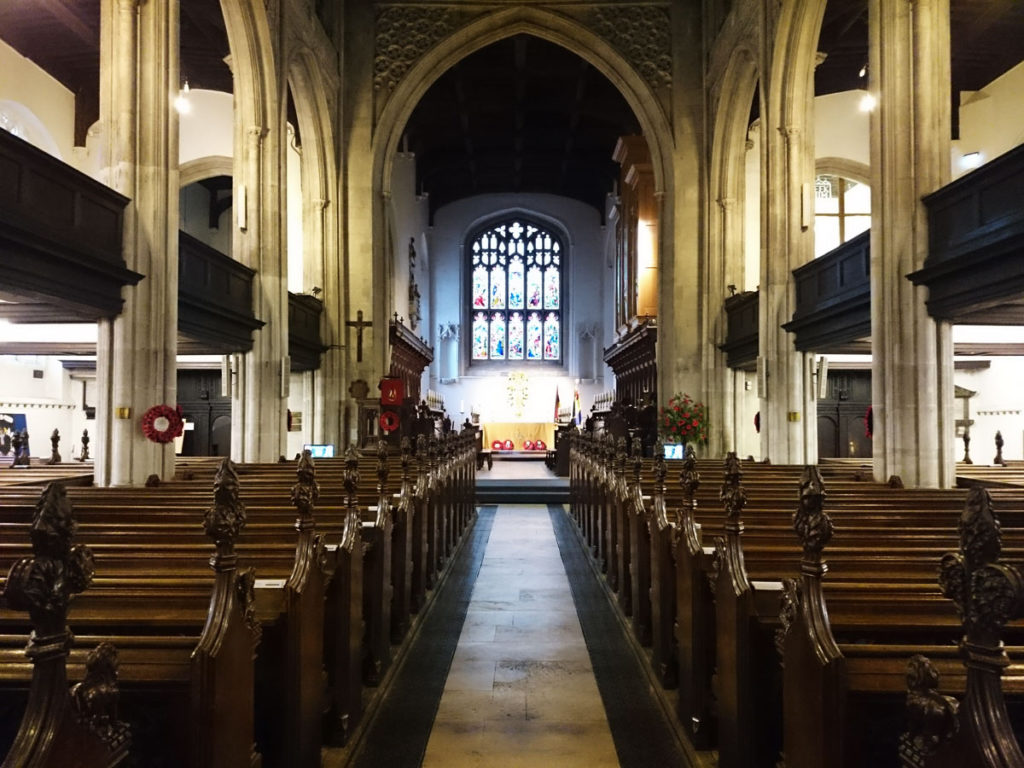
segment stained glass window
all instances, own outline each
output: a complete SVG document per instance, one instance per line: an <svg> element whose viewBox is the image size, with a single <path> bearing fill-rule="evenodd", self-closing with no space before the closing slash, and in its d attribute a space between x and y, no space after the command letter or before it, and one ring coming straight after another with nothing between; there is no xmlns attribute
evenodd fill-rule
<svg viewBox="0 0 1024 768"><path fill-rule="evenodd" d="M488 322L486 316L483 312L477 312L473 321L473 330L472 337L473 353L472 355L474 360L486 360L488 357Z"/></svg>
<svg viewBox="0 0 1024 768"><path fill-rule="evenodd" d="M557 315L552 312L547 314L547 318L544 323L544 360L557 360L560 356L560 326Z"/></svg>
<svg viewBox="0 0 1024 768"><path fill-rule="evenodd" d="M504 359L505 355L505 318L503 313L494 312L491 317L490 332L490 359Z"/></svg>
<svg viewBox="0 0 1024 768"><path fill-rule="evenodd" d="M508 360L524 360L524 324L522 316L519 312L514 312L510 317L508 323Z"/></svg>
<svg viewBox="0 0 1024 768"><path fill-rule="evenodd" d="M472 360L560 361L561 357L561 267L562 245L557 235L531 222L511 217L477 232L467 245L470 256L470 289L472 320Z"/></svg>
<svg viewBox="0 0 1024 768"><path fill-rule="evenodd" d="M543 329L541 320L538 313L531 313L529 317L527 332L527 357L531 360L538 360L542 359L542 333Z"/></svg>

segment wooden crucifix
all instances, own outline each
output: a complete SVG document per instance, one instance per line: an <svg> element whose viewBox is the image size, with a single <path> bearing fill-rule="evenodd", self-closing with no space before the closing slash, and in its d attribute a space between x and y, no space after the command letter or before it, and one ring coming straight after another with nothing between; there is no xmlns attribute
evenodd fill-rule
<svg viewBox="0 0 1024 768"><path fill-rule="evenodd" d="M372 321L363 321L363 310L357 310L357 319L354 321L346 321L346 326L356 328L357 332L357 362L362 362L363 358L363 332L364 328L372 326Z"/></svg>

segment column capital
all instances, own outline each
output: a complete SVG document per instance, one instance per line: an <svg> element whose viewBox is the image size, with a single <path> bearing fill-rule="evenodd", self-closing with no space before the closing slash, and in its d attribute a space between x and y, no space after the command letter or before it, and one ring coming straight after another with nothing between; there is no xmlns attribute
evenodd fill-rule
<svg viewBox="0 0 1024 768"><path fill-rule="evenodd" d="M778 131L786 140L790 144L795 143L799 138L801 131L798 127L791 125L786 125L782 126L779 126Z"/></svg>
<svg viewBox="0 0 1024 768"><path fill-rule="evenodd" d="M721 208L724 212L728 212L734 208L737 202L736 198L728 197L719 197L716 201Z"/></svg>

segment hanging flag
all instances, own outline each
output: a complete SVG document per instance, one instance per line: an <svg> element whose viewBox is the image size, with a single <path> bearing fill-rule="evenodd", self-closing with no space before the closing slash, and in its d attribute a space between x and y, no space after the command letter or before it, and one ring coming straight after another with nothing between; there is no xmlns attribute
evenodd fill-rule
<svg viewBox="0 0 1024 768"><path fill-rule="evenodd" d="M554 420L557 424L559 417L560 405L560 401L559 390L556 384L556 395L554 409Z"/></svg>
<svg viewBox="0 0 1024 768"><path fill-rule="evenodd" d="M573 420L578 427L582 425L583 418L582 417L582 412L580 404L580 398L578 389L578 385L574 390L573 411Z"/></svg>

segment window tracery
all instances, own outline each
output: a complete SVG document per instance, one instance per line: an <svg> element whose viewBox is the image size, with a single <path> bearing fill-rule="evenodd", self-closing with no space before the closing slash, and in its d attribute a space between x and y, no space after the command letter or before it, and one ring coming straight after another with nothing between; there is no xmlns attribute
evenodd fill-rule
<svg viewBox="0 0 1024 768"><path fill-rule="evenodd" d="M563 246L558 236L535 224L511 217L476 234L469 244L472 325L471 356L473 361L496 360L521 361L561 361L562 262Z"/></svg>

